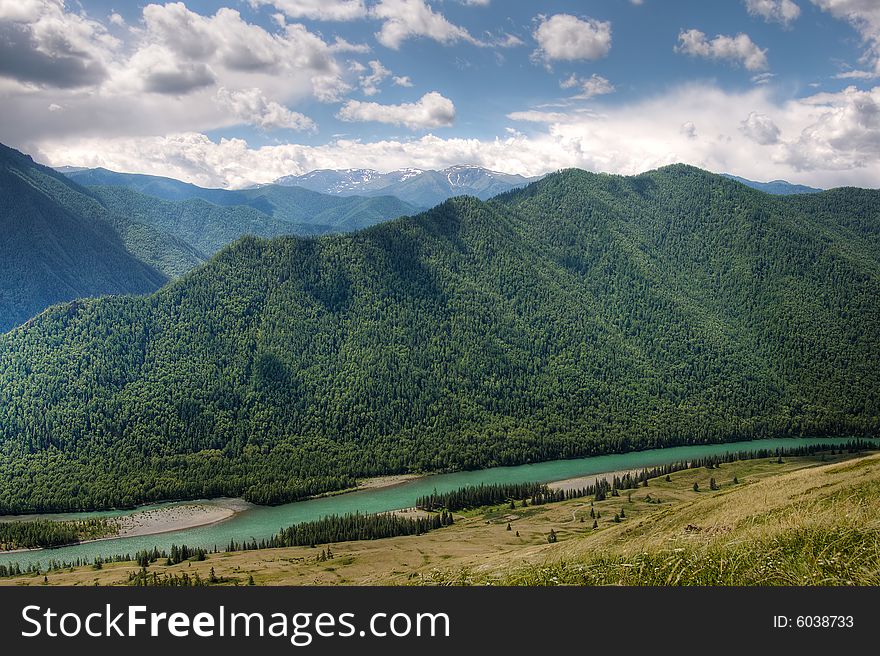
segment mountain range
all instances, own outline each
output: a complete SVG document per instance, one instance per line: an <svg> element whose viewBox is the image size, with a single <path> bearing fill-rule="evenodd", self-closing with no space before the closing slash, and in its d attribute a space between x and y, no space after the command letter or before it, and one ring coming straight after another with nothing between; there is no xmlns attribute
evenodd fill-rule
<svg viewBox="0 0 880 656"><path fill-rule="evenodd" d="M292 234L310 236L358 229L393 218L418 212L418 208L392 197L341 197L273 185L245 191L206 189L168 178L116 173L102 169L65 169L64 174L41 165L16 150L0 145L0 333L8 330L55 303L91 296L147 293L200 264L217 251L246 234L268 237Z"/></svg>
<svg viewBox="0 0 880 656"><path fill-rule="evenodd" d="M818 193L823 190L803 185L793 184L783 180L776 180L769 182L757 182L733 175L723 174L727 177L740 183L755 189L774 195L789 195Z"/></svg>
<svg viewBox="0 0 880 656"><path fill-rule="evenodd" d="M286 176L274 181L279 185L300 187L325 194L370 196L379 195L391 195L414 205L426 208L432 207L452 197L464 195L474 196L484 200L513 189L523 187L541 178L501 173L474 166L455 166L440 171L409 168L383 173L369 169L318 170L298 176Z"/></svg>
<svg viewBox="0 0 880 656"><path fill-rule="evenodd" d="M793 435L876 435L880 428L880 191L841 189L810 195L772 196L698 169L678 164L631 178L567 170L486 201L468 197L452 199L422 214L319 239L244 237L151 295L88 299L54 307L0 338L0 513L106 507L165 499L241 496L258 503L274 503L350 486L359 476L472 468L688 443Z"/></svg>

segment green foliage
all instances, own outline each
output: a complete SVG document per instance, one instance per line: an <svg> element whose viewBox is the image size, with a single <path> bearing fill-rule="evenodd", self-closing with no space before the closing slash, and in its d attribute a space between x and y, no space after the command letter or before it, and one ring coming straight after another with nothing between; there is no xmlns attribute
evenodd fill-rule
<svg viewBox="0 0 880 656"><path fill-rule="evenodd" d="M148 293L157 289L166 279L160 272L136 258L116 230L113 219L102 206L82 189L51 169L35 164L29 157L0 144L0 334L32 317L51 305L76 298L107 294Z"/></svg>
<svg viewBox="0 0 880 656"><path fill-rule="evenodd" d="M880 264L875 240L880 194L864 191L774 198L696 169L678 166L631 178L566 171L490 202L458 197L420 216L386 223L354 234L313 239L241 239L199 269L146 298L110 298L57 308L0 339L0 511L105 507L166 498L234 495L271 503L348 486L356 478L380 474L477 468L673 445L777 436L877 434L880 425Z"/></svg>
<svg viewBox="0 0 880 656"><path fill-rule="evenodd" d="M552 493L546 484L532 483L521 483L519 484L483 484L465 487L445 493L435 493L421 497L416 502L416 507L430 512L442 509L456 511L500 504L509 501L512 507L515 507L514 501Z"/></svg>
<svg viewBox="0 0 880 656"><path fill-rule="evenodd" d="M296 524L284 529L267 540L240 544L231 541L226 551L232 551L299 546L311 546L337 542L380 539L399 536L418 535L453 524L453 516L445 511L428 516L406 517L395 513L365 514L359 513L329 516L318 520Z"/></svg>
<svg viewBox="0 0 880 656"><path fill-rule="evenodd" d="M46 548L57 547L118 534L118 526L114 521L102 518L62 521L41 520L0 522L0 552L21 549Z"/></svg>

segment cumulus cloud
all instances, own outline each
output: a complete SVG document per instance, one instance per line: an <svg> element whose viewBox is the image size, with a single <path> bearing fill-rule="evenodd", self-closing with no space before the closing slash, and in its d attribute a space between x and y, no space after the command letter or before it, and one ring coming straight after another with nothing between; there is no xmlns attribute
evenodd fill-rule
<svg viewBox="0 0 880 656"><path fill-rule="evenodd" d="M76 88L97 85L108 77L108 65L121 43L108 33L102 24L83 16L65 11L63 0L0 0L0 76L26 83L59 88Z"/></svg>
<svg viewBox="0 0 880 656"><path fill-rule="evenodd" d="M142 84L144 90L160 94L183 95L214 84L216 78L209 66L201 62L184 61L169 49L158 45L149 45L136 52L128 62L128 68Z"/></svg>
<svg viewBox="0 0 880 656"><path fill-rule="evenodd" d="M383 21L383 25L376 35L377 40L384 46L396 50L408 39L424 37L446 44L462 41L481 45L466 29L451 23L441 14L435 11L423 0L381 0L370 11L370 16Z"/></svg>
<svg viewBox="0 0 880 656"><path fill-rule="evenodd" d="M805 105L812 109L813 121L802 130L798 139L785 145L785 161L799 171L831 170L844 172L860 169L873 172L875 187L880 159L880 86L866 92L851 86L842 92L834 94L823 93L804 100Z"/></svg>
<svg viewBox="0 0 880 656"><path fill-rule="evenodd" d="M363 18L368 14L363 0L249 0L251 5L255 7L266 5L273 6L291 18L298 19L303 18L324 21L349 21Z"/></svg>
<svg viewBox="0 0 880 656"><path fill-rule="evenodd" d="M748 35L741 33L735 36L718 35L714 39L708 40L704 32L694 29L680 31L679 37L679 45L674 49L678 52L694 56L718 60L727 60L740 64L750 71L760 71L768 68L766 51L759 48Z"/></svg>
<svg viewBox="0 0 880 656"><path fill-rule="evenodd" d="M740 131L755 142L762 145L769 145L779 143L781 132L779 128L769 116L753 111L749 115L741 124Z"/></svg>
<svg viewBox="0 0 880 656"><path fill-rule="evenodd" d="M341 108L337 115L339 119L348 122L375 122L403 126L413 130L437 127L447 127L453 124L456 112L453 102L436 92L430 92L414 103L407 103L395 105L385 105L377 103L350 100Z"/></svg>
<svg viewBox="0 0 880 656"><path fill-rule="evenodd" d="M256 126L266 130L285 129L300 131L315 131L317 127L312 119L298 112L293 111L277 102L266 99L258 88L238 90L231 90L221 87L216 94L216 99L219 104L230 112L232 116L248 124Z"/></svg>
<svg viewBox="0 0 880 656"><path fill-rule="evenodd" d="M379 93L379 87L385 79L391 76L391 72L378 60L373 60L368 62L369 68L369 73L362 75L359 79L360 85L365 95L372 96Z"/></svg>
<svg viewBox="0 0 880 656"><path fill-rule="evenodd" d="M560 83L561 88L566 89L579 88L581 92L572 98L586 100L597 96L609 94L615 91L614 85L607 79L594 73L590 78L582 79L573 74L568 78Z"/></svg>
<svg viewBox="0 0 880 656"><path fill-rule="evenodd" d="M393 82L394 84L401 87L410 88L414 86L412 81L409 76L393 76Z"/></svg>
<svg viewBox="0 0 880 656"><path fill-rule="evenodd" d="M543 16L533 35L540 47L532 54L535 59L540 59L548 63L554 61L595 60L606 56L610 50L612 42L611 23L592 19L582 19L566 14L558 14L548 18Z"/></svg>
<svg viewBox="0 0 880 656"><path fill-rule="evenodd" d="M747 10L750 15L763 18L767 22L777 22L787 27L800 16L800 7L792 0L745 0Z"/></svg>
<svg viewBox="0 0 880 656"><path fill-rule="evenodd" d="M614 106L613 110L513 112L508 118L529 125L529 135L510 128L503 137L484 139L441 138L431 134L414 139L365 142L345 138L317 146L286 144L251 148L241 139L210 140L206 135L192 132L170 136L111 139L102 137L46 143L40 150L53 165L103 166L117 170L168 175L204 185L239 187L322 168L373 168L385 171L403 167L438 168L468 162L488 168L537 175L569 166L627 175L678 162L761 180L783 179L823 187L842 185L875 186L880 176L880 88L863 92L856 89L781 102L764 86L734 93L704 84L681 87L652 98ZM742 135L743 123L753 113L772 118L779 131L778 143L763 145Z"/></svg>

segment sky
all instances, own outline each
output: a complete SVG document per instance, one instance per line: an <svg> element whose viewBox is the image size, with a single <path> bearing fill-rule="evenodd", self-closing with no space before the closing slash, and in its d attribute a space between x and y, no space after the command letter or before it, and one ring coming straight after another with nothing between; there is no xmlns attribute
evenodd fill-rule
<svg viewBox="0 0 880 656"><path fill-rule="evenodd" d="M880 0L325 0L195 0L158 4L111 0L0 0L0 140L51 166L81 166L169 176L206 186L237 188L323 168L434 169L461 164L532 176L570 167L630 175L679 161L760 181L780 179L817 187L880 185Z"/></svg>

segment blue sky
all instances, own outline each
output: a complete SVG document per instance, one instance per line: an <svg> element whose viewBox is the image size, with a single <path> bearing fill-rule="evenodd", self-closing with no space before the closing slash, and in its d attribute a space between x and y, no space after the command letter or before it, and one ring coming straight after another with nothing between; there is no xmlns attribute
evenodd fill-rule
<svg viewBox="0 0 880 656"><path fill-rule="evenodd" d="M319 168L427 168L462 163L533 175L568 166L628 174L679 161L757 179L783 178L820 186L848 184L877 187L880 165L880 4L864 0L545 0L262 0L147 4L102 0L0 0L0 100L5 108L0 139L54 165L72 164L165 174L212 186L240 186Z"/></svg>

